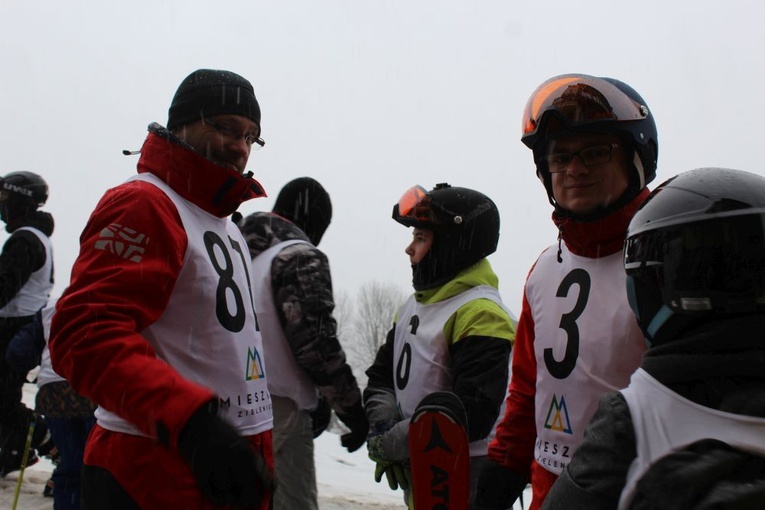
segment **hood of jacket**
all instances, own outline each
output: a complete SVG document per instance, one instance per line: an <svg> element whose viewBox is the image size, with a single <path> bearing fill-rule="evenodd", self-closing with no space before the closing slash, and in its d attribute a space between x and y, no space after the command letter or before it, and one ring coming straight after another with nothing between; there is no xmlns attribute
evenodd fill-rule
<svg viewBox="0 0 765 510"><path fill-rule="evenodd" d="M14 219L8 222L6 226L6 232L11 233L22 227L32 227L39 230L49 237L51 236L54 230L54 219L50 213L38 210L26 216Z"/></svg>
<svg viewBox="0 0 765 510"><path fill-rule="evenodd" d="M415 299L421 303L432 303L439 302L452 297L474 287L481 285L488 285L498 290L498 278L490 264L488 259L484 258L475 264L461 271L452 279L443 285L435 288L415 292Z"/></svg>
<svg viewBox="0 0 765 510"><path fill-rule="evenodd" d="M285 241L297 239L310 242L307 236L298 226L286 219L276 214L268 212L256 212L241 220L238 225L247 242L251 258L254 258L270 247Z"/></svg>
<svg viewBox="0 0 765 510"><path fill-rule="evenodd" d="M241 174L234 170L219 166L207 159L165 128L153 122L149 127L149 133L141 149L141 156L138 162L138 173L151 173L159 178L185 199L217 217L225 217L233 214L243 202L255 198L266 196L265 190L252 176L251 172Z"/></svg>

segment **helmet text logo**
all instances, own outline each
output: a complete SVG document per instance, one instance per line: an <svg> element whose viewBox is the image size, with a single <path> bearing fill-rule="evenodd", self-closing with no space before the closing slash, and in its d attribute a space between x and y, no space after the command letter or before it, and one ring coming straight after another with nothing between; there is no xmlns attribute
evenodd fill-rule
<svg viewBox="0 0 765 510"><path fill-rule="evenodd" d="M15 185L11 183L3 182L3 188L10 191L29 197L33 197L33 191L24 187Z"/></svg>

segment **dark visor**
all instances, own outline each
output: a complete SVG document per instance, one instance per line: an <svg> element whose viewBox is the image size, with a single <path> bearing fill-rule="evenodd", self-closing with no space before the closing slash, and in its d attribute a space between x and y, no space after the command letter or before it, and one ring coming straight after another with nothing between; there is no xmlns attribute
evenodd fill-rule
<svg viewBox="0 0 765 510"><path fill-rule="evenodd" d="M627 273L655 266L662 266L665 289L671 293L674 289L697 290L706 289L712 292L722 292L735 293L752 287L751 278L765 281L765 215L749 214L735 217L735 221L725 217L639 233L626 239L624 251L624 265ZM677 271L681 260L683 265L682 271ZM675 271L679 274L668 274Z"/></svg>

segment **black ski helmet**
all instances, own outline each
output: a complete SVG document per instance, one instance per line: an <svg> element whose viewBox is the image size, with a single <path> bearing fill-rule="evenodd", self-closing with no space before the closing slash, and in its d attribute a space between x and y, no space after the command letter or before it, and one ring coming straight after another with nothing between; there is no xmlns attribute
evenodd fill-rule
<svg viewBox="0 0 765 510"><path fill-rule="evenodd" d="M655 178L658 153L658 138L654 117L643 98L630 86L616 79L578 74L564 74L548 79L535 90L527 101L522 120L522 142L533 151L538 177L544 184L551 204L558 208L553 195L551 178L545 159L549 136L550 123L554 118L563 129L578 132L600 132L617 134L633 152L629 187L622 203L634 197Z"/></svg>
<svg viewBox="0 0 765 510"><path fill-rule="evenodd" d="M496 250L499 238L500 220L499 212L495 204L489 197L475 190L459 187L453 187L446 183L440 183L429 192L419 185L410 188L393 208L392 219L406 226L424 228L434 231L433 245L425 258L413 268L413 283L416 290L431 288L445 283L462 270L476 263Z"/></svg>
<svg viewBox="0 0 765 510"><path fill-rule="evenodd" d="M332 205L329 195L323 186L313 178L307 177L301 177L288 182L281 190L271 211L294 223L306 234L314 246L318 245L331 221L332 215Z"/></svg>
<svg viewBox="0 0 765 510"><path fill-rule="evenodd" d="M703 317L752 312L765 310L765 178L748 172L721 168L701 168L683 173L663 183L653 192L631 220L625 241L624 260L630 305L649 342L654 345L670 339L679 329Z"/></svg>
<svg viewBox="0 0 765 510"><path fill-rule="evenodd" d="M25 171L18 171L9 173L0 178L0 219L7 222L30 214L46 203L48 196L48 186L45 180L36 173Z"/></svg>

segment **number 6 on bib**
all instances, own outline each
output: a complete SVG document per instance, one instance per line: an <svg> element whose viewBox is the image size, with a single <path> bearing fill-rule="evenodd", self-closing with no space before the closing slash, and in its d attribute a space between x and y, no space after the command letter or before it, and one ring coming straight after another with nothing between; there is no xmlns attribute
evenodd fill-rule
<svg viewBox="0 0 765 510"><path fill-rule="evenodd" d="M469 451L466 428L466 416L463 404L455 394L450 392L435 392L424 397L418 405L411 419L408 432L414 510L464 510L468 508L469 498Z"/></svg>

